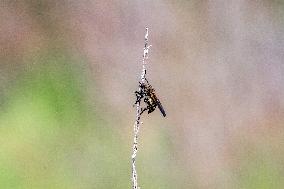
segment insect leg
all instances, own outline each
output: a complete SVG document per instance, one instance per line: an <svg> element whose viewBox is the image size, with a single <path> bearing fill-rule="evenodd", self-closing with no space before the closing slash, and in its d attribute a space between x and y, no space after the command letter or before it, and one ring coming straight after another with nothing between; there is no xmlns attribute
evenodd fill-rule
<svg viewBox="0 0 284 189"><path fill-rule="evenodd" d="M141 108L140 113L141 116L143 112L149 109L148 108L148 107L144 108Z"/></svg>

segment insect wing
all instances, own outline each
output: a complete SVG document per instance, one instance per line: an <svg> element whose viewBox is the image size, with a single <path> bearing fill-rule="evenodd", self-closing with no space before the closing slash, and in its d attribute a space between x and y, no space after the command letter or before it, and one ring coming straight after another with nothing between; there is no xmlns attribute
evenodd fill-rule
<svg viewBox="0 0 284 189"><path fill-rule="evenodd" d="M163 107L159 101L158 100L157 105L158 107L164 117L166 117L166 114Z"/></svg>

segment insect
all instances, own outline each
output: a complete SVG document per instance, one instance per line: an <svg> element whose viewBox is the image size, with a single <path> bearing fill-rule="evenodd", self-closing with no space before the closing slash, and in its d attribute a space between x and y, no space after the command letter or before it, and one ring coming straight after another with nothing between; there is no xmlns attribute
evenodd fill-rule
<svg viewBox="0 0 284 189"><path fill-rule="evenodd" d="M147 81L143 83L139 82L140 91L135 91L135 92L137 100L136 100L135 104L140 103L142 99L143 99L147 106L145 108L141 108L140 115L145 111L148 110L148 114L152 112L158 107L160 111L165 118L166 114L163 107L161 103L157 97L154 89L149 83L147 79L145 77L145 81Z"/></svg>

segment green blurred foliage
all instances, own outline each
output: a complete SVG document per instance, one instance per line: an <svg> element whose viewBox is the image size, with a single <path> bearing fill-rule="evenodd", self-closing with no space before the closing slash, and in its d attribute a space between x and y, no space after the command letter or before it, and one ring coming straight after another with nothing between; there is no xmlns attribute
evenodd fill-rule
<svg viewBox="0 0 284 189"><path fill-rule="evenodd" d="M241 153L240 157L242 160L240 165L238 169L238 176L240 187L246 189L279 189L283 188L284 184L283 177L283 170L284 172L283 166L278 166L282 163L277 160L276 156L272 156L273 151L266 149L263 147L259 149L252 145L247 145L242 147L245 152Z"/></svg>
<svg viewBox="0 0 284 189"><path fill-rule="evenodd" d="M81 68L69 58L59 53L51 53L36 59L37 64L33 66L29 65L26 70L12 88L1 111L0 120L0 188L81 188L107 188L115 186L125 186L128 182L119 182L119 179L124 175L128 181L129 173L127 161L122 161L123 157L119 153L119 138L114 136L113 132L109 127L86 103L86 83L83 79L81 73ZM117 173L115 170L119 171L120 177L117 177Z"/></svg>

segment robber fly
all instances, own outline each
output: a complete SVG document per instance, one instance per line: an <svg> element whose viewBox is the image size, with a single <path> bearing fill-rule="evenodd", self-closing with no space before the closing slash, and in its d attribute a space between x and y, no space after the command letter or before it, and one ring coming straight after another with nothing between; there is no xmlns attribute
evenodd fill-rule
<svg viewBox="0 0 284 189"><path fill-rule="evenodd" d="M141 108L140 115L145 111L148 110L148 114L154 111L157 106L164 117L166 116L166 114L162 105L156 95L155 92L154 88L150 85L147 79L145 77L145 81L147 81L143 83L139 82L139 86L140 90L135 92L137 100L136 100L135 104L140 103L142 99L143 99L147 106L145 108Z"/></svg>

